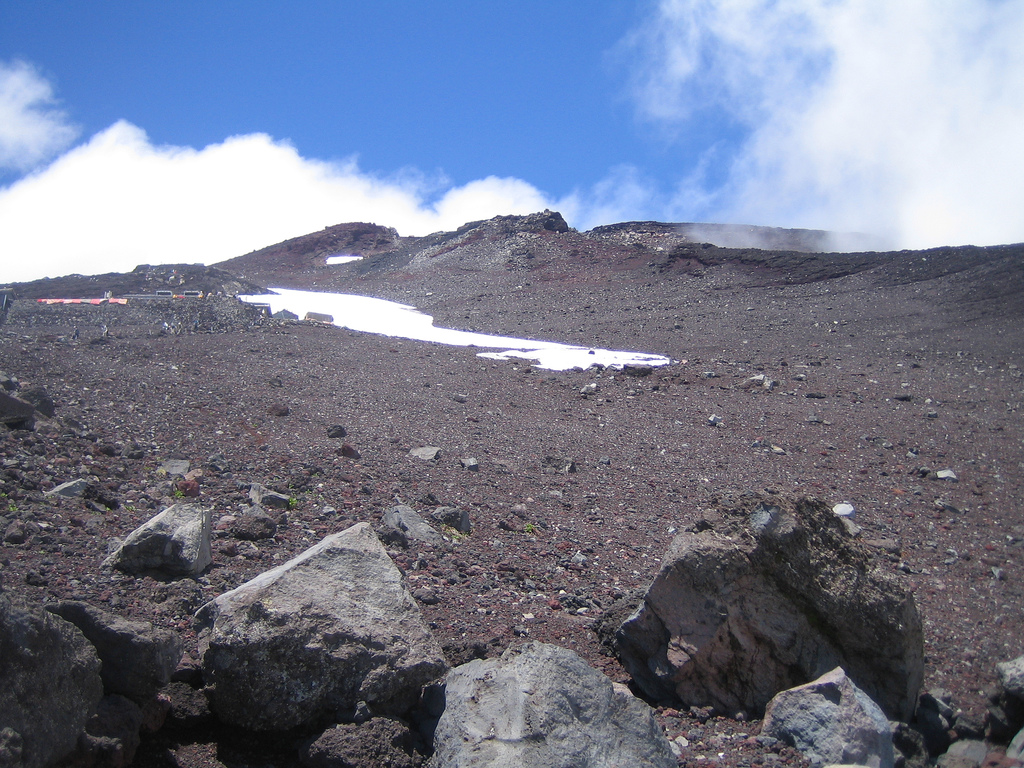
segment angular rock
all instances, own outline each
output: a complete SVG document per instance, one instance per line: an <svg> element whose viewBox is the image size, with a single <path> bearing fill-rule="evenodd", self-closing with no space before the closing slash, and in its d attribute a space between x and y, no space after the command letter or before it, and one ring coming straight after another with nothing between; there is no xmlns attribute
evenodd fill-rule
<svg viewBox="0 0 1024 768"><path fill-rule="evenodd" d="M610 679L587 665L576 653L556 646L534 642L515 650L509 649L498 659L472 661L449 672L445 685L446 706L435 731L433 756L428 764L432 768L471 768L487 766L529 766L533 768L572 766L579 768L619 768L623 766L675 767L678 763L650 708L635 697L615 690Z"/></svg>
<svg viewBox="0 0 1024 768"><path fill-rule="evenodd" d="M300 753L300 763L309 768L378 768L383 765L392 768L418 768L423 762L418 752L423 751L419 736L398 720L387 718L374 718L365 723L337 725L325 731Z"/></svg>
<svg viewBox="0 0 1024 768"><path fill-rule="evenodd" d="M253 504L259 506L271 509L287 510L291 507L293 502L289 496L273 491L257 483L253 483L250 487L249 493L249 497Z"/></svg>
<svg viewBox="0 0 1024 768"><path fill-rule="evenodd" d="M1011 741L1006 750L1006 756L1011 759L1016 760L1024 759L1024 729L1023 729L1017 733Z"/></svg>
<svg viewBox="0 0 1024 768"><path fill-rule="evenodd" d="M113 567L129 573L139 574L152 572L172 577L196 576L208 567L212 561L210 544L211 510L195 504L179 503L167 508L132 532L104 562L104 566Z"/></svg>
<svg viewBox="0 0 1024 768"><path fill-rule="evenodd" d="M256 512L250 512L240 516L230 525L230 532L235 538L248 541L254 541L272 538L276 533L278 526L274 519L267 515Z"/></svg>
<svg viewBox="0 0 1024 768"><path fill-rule="evenodd" d="M0 391L0 424L4 424L13 429L31 429L34 425L35 407L30 403L8 394L4 391Z"/></svg>
<svg viewBox="0 0 1024 768"><path fill-rule="evenodd" d="M328 537L288 562L224 594L204 606L196 615L205 681L212 684L211 708L223 721L254 730L284 730L327 716L344 721L363 701L374 714L403 714L416 703L421 687L443 674L447 667L438 644L428 630L399 572L368 524L362 523Z"/></svg>
<svg viewBox="0 0 1024 768"><path fill-rule="evenodd" d="M168 683L182 656L182 641L175 632L154 627L149 622L131 621L78 601L62 601L56 605L46 607L49 611L74 624L94 646L102 663L101 676L106 693L125 696L141 706L147 703L161 687Z"/></svg>
<svg viewBox="0 0 1024 768"><path fill-rule="evenodd" d="M96 712L86 724L85 734L79 739L77 754L78 762L87 765L123 768L130 764L140 743L140 730L143 720L142 710L136 703L125 697L117 695L105 696L98 706Z"/></svg>
<svg viewBox="0 0 1024 768"><path fill-rule="evenodd" d="M431 446L413 448L409 453L410 457L428 461L437 459L441 453L441 449L439 447Z"/></svg>
<svg viewBox="0 0 1024 768"><path fill-rule="evenodd" d="M347 436L347 431L345 427L341 425L332 425L327 430L327 437L333 439L339 439Z"/></svg>
<svg viewBox="0 0 1024 768"><path fill-rule="evenodd" d="M99 659L94 648L76 627L62 619L39 609L27 609L13 606L7 596L0 592L0 753L21 754L13 765L34 768L52 765L69 754L75 748L78 737L103 696Z"/></svg>
<svg viewBox="0 0 1024 768"><path fill-rule="evenodd" d="M722 510L724 519L715 531L706 521L676 537L642 603L615 633L615 646L625 666L644 691L654 699L680 700L690 706L712 706L724 713L760 713L777 692L801 685L839 666L893 719L910 721L923 677L923 629L912 594L892 576L874 565L866 551L848 537L829 507L820 500L747 497L740 504Z"/></svg>
<svg viewBox="0 0 1024 768"><path fill-rule="evenodd" d="M75 497L81 497L89 485L89 482L83 478L76 479L63 483L44 493L46 497L57 495L70 498Z"/></svg>
<svg viewBox="0 0 1024 768"><path fill-rule="evenodd" d="M191 465L190 461L185 459L170 459L163 462L160 468L168 474L173 476L178 475L183 476L188 473Z"/></svg>
<svg viewBox="0 0 1024 768"><path fill-rule="evenodd" d="M382 525L401 535L397 538L407 547L410 540L422 542L434 546L439 546L443 544L444 540L441 534L427 523L416 511L406 505L398 505L387 510L382 519Z"/></svg>
<svg viewBox="0 0 1024 768"><path fill-rule="evenodd" d="M472 530L472 523L468 512L454 507L441 506L437 508L430 516L439 523L450 527L463 534L469 534Z"/></svg>
<svg viewBox="0 0 1024 768"><path fill-rule="evenodd" d="M56 407L54 402L44 387L40 386L36 386L23 390L19 393L19 397L33 406L36 412L48 418L54 418Z"/></svg>
<svg viewBox="0 0 1024 768"><path fill-rule="evenodd" d="M1005 692L1024 702L1024 656L1020 656L1010 661L998 663L996 669L1000 684Z"/></svg>
<svg viewBox="0 0 1024 768"><path fill-rule="evenodd" d="M836 668L810 683L780 693L768 704L762 726L762 734L776 738L796 748L815 765L844 764L868 766L872 768L893 768L894 752L891 727L885 714L867 695L854 684L841 668Z"/></svg>
<svg viewBox="0 0 1024 768"><path fill-rule="evenodd" d="M955 741L944 754L939 757L935 764L941 768L977 768L985 763L990 751L988 746L983 740L967 739Z"/></svg>

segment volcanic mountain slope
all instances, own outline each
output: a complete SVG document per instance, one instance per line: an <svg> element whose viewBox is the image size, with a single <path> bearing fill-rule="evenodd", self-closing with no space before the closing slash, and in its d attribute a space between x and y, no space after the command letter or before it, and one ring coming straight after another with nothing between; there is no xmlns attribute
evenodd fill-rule
<svg viewBox="0 0 1024 768"><path fill-rule="evenodd" d="M40 306L17 299L0 332L0 369L50 393L57 415L34 431L1 431L0 561L4 591L30 603L75 598L179 632L192 659L198 654L192 615L202 604L356 522L379 524L384 511L400 501L426 516L443 504L468 511L474 530L437 548L415 545L392 552L452 664L536 638L573 649L618 681L629 678L598 642L593 618L651 582L676 531L714 517L726 500L748 492L818 496L830 503L850 502L872 558L913 590L925 626L926 686L947 689L955 704L980 723L995 663L1024 654L1024 428L1024 332L1022 247L950 248L922 252L831 254L716 247L692 241L674 225L642 223L575 232L555 213L476 222L454 231L411 240L356 224L325 244L299 238L231 262L253 286L311 287L380 296L415 305L448 326L663 354L678 362L637 378L614 370L552 372L478 357L479 352L225 312L217 330L183 321L181 334L161 333L159 301L100 335L100 315L132 307ZM187 490L215 512L214 563L200 578L162 582L101 568L109 547ZM141 765L227 765L290 764L298 737L263 739L220 726L207 715L195 729L177 715L140 750ZM760 723L662 707L658 719L671 737L686 736L680 763L697 766L718 753L723 766L786 764L755 739ZM271 537L250 541L240 531L251 482L270 486L295 500ZM44 492L79 476L90 481L90 498L45 497ZM326 268L327 250L357 250L363 242L365 260ZM184 486L164 468L166 459L189 460L195 485ZM442 449L430 462L409 454L423 445ZM286 245L296 266L281 266L274 254ZM327 437L332 425L344 425L346 438Z"/></svg>
<svg viewBox="0 0 1024 768"><path fill-rule="evenodd" d="M581 233L569 228L559 213L547 211L529 216L503 216L420 238L399 238L392 230L365 224L341 225L219 264L263 285L365 294L412 304L435 318L439 325L594 346L649 347L662 352L701 349L705 338L735 329L740 337L760 334L770 327L790 335L792 345L806 343L826 323L840 323L854 339L860 326L882 320L891 326L888 334L911 340L919 333L941 345L948 333L989 336L988 345L1010 350L1014 340L987 325L1024 316L1024 245L937 248L925 251L816 253L809 250L828 241L824 232L645 222L620 223ZM789 250L720 247L694 238L715 236L728 243L746 236L789 246ZM338 251L364 256L363 260L326 267L325 256ZM747 297L739 314L732 294L741 290ZM738 343L744 340L728 338L714 343Z"/></svg>

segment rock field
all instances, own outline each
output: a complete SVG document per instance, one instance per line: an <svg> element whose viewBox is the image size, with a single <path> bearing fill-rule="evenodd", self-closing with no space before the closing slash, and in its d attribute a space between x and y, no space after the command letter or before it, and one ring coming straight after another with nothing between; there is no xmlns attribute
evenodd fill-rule
<svg viewBox="0 0 1024 768"><path fill-rule="evenodd" d="M479 358L478 351L363 334L316 323L272 320L226 296L110 305L42 305L18 297L0 327L0 387L35 404L35 428L0 428L0 580L5 595L26 606L75 601L176 634L185 654L164 691L163 728L143 731L134 766L262 766L295 764L301 747L308 765L341 765L310 746L325 723L268 735L218 721L204 699L199 608L359 522L375 528L451 667L536 641L571 650L617 684L632 679L598 634L604 616L636 607L678 532L718 524L747 497L788 500L806 496L854 507L847 531L869 562L913 595L923 631L924 686L960 712L945 723L958 739L982 737L997 664L1024 655L1024 268L1023 247L845 255L727 249L692 242L677 230L641 225L577 234L551 213L498 219L412 242L367 224L289 242L286 269L269 249L219 265L243 285L312 288L374 295L415 305L448 327L667 355L678 362L660 369L551 371ZM762 711L730 712L650 700L681 765L769 766L806 763L797 751L760 734ZM186 502L211 510L211 564L197 576L137 574L103 565L128 534L169 506ZM432 532L387 528L382 518L400 504L418 514ZM364 261L324 268L323 256L357 249ZM400 754L419 766L427 748L414 738ZM15 295L36 298L44 288L34 283ZM372 729L401 741L374 718ZM174 287L189 288L185 269Z"/></svg>

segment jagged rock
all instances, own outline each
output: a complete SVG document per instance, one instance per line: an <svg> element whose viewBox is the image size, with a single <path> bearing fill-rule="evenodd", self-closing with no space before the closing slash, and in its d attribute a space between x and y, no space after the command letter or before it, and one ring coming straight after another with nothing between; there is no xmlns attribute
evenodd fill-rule
<svg viewBox="0 0 1024 768"><path fill-rule="evenodd" d="M347 435L347 431L345 427L341 425L333 425L327 429L327 437L333 439L345 438Z"/></svg>
<svg viewBox="0 0 1024 768"><path fill-rule="evenodd" d="M154 572L174 577L199 575L212 561L210 544L211 510L195 504L179 503L167 508L132 532L105 561L103 565L136 574Z"/></svg>
<svg viewBox="0 0 1024 768"><path fill-rule="evenodd" d="M44 493L46 497L57 495L70 498L75 497L81 497L90 483L82 477L76 479L63 483Z"/></svg>
<svg viewBox="0 0 1024 768"><path fill-rule="evenodd" d="M423 750L419 736L400 721L390 718L373 718L367 722L359 724L340 724L326 730L300 753L300 763L308 768L378 768L383 765L392 768L417 768L423 761L417 752Z"/></svg>
<svg viewBox="0 0 1024 768"><path fill-rule="evenodd" d="M0 391L0 424L4 424L13 429L31 429L34 425L35 407L30 403L8 394L4 391Z"/></svg>
<svg viewBox="0 0 1024 768"><path fill-rule="evenodd" d="M1024 729L1021 729L1011 741L1006 750L1006 756L1011 759L1016 760L1024 759Z"/></svg>
<svg viewBox="0 0 1024 768"><path fill-rule="evenodd" d="M36 412L48 418L54 418L56 407L54 402L44 387L40 386L35 386L23 390L19 393L19 397L33 406Z"/></svg>
<svg viewBox="0 0 1024 768"><path fill-rule="evenodd" d="M74 624L95 647L102 663L101 676L105 691L110 694L119 694L129 698L141 706L153 697L157 690L168 683L182 656L182 643L178 635L170 630L155 628L148 622L130 621L79 601L62 601L56 605L46 607L49 611Z"/></svg>
<svg viewBox="0 0 1024 768"><path fill-rule="evenodd" d="M967 739L954 742L944 754L937 759L936 764L940 768L977 768L986 762L990 749L984 741Z"/></svg>
<svg viewBox="0 0 1024 768"><path fill-rule="evenodd" d="M142 710L134 701L119 695L111 695L103 698L99 704L96 712L86 724L85 733L79 740L76 756L80 762L95 768L126 768L133 760L140 741L140 730L143 720Z"/></svg>
<svg viewBox="0 0 1024 768"><path fill-rule="evenodd" d="M891 724L893 728L892 737L896 759L896 763L904 768L927 768L930 764L929 753L923 737L917 730L908 724L892 720Z"/></svg>
<svg viewBox="0 0 1024 768"><path fill-rule="evenodd" d="M472 530L472 524L468 512L454 507L443 506L437 508L430 516L439 523L450 527L463 534L469 534Z"/></svg>
<svg viewBox="0 0 1024 768"><path fill-rule="evenodd" d="M183 476L188 473L191 465L190 461L185 459L170 459L161 463L161 469L169 475L174 476Z"/></svg>
<svg viewBox="0 0 1024 768"><path fill-rule="evenodd" d="M435 446L426 446L412 449L409 453L410 457L428 461L437 459L440 455L441 449Z"/></svg>
<svg viewBox="0 0 1024 768"><path fill-rule="evenodd" d="M414 706L422 686L443 674L447 668L438 644L425 625L401 575L368 524L362 523L328 537L288 562L216 598L197 612L204 677L212 685L211 707L221 720L255 730L285 730L327 715L343 721L363 701L374 714L401 714Z"/></svg>
<svg viewBox="0 0 1024 768"><path fill-rule="evenodd" d="M102 697L100 662L95 650L78 629L65 620L39 609L29 609L13 606L7 596L0 592L0 754L17 755L11 765L27 768L37 768L52 765L73 751L80 733Z"/></svg>
<svg viewBox="0 0 1024 768"><path fill-rule="evenodd" d="M276 533L278 525L270 516L256 512L249 512L240 516L231 524L230 529L231 535L240 540L254 541L272 538Z"/></svg>
<svg viewBox="0 0 1024 768"><path fill-rule="evenodd" d="M617 691L607 677L587 665L576 653L556 646L534 642L517 649L509 649L499 659L475 660L451 670L445 681L446 706L435 731L434 754L428 764L432 768L470 768L501 765L552 768L571 765L580 768L643 766L674 768L677 763L668 742L648 706L631 695Z"/></svg>
<svg viewBox="0 0 1024 768"><path fill-rule="evenodd" d="M444 541L440 533L432 527L413 509L404 505L398 505L387 510L384 514L382 520L382 526L398 534L393 538L403 546L408 546L410 540L417 541L439 547Z"/></svg>
<svg viewBox="0 0 1024 768"><path fill-rule="evenodd" d="M253 483L250 487L249 493L249 497L253 504L259 506L271 509L284 510L288 510L292 505L292 499L287 495L273 491L257 483Z"/></svg>
<svg viewBox="0 0 1024 768"><path fill-rule="evenodd" d="M841 668L836 668L810 683L779 693L767 706L762 727L762 734L776 738L796 748L815 765L842 764L869 766L873 768L893 768L894 752L891 727L884 713L867 695L854 684Z"/></svg>
<svg viewBox="0 0 1024 768"><path fill-rule="evenodd" d="M839 665L892 719L911 720L923 676L923 639L921 623L912 594L892 576L875 567L865 550L849 539L827 505L818 500L748 497L733 508L726 508L718 530L705 521L676 537L640 607L615 633L615 646L624 664L641 688L654 699L680 700L689 705L712 706L725 713L759 713L776 693L812 680Z"/></svg>
<svg viewBox="0 0 1024 768"><path fill-rule="evenodd" d="M996 667L999 682L1005 692L1023 701L1024 701L1024 656L1020 656L1010 661L998 663Z"/></svg>

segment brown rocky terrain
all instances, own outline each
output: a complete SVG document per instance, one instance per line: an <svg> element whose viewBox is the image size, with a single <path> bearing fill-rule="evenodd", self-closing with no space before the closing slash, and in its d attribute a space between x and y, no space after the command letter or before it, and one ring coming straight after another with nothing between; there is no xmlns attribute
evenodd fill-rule
<svg viewBox="0 0 1024 768"><path fill-rule="evenodd" d="M742 494L819 497L827 503L849 502L869 556L912 590L923 620L926 689L944 689L962 712L960 736L982 730L996 663L1024 654L1024 430L1024 246L846 254L814 253L818 235L775 233L787 251L721 247L698 241L687 227L642 222L576 233L555 213L471 223L454 232L409 239L376 225L345 224L206 268L19 285L0 331L0 365L14 394L42 386L55 406L55 418L0 433L2 585L6 593L29 604L75 599L179 633L192 660L198 655L193 613L209 600L359 521L379 525L383 512L401 502L426 516L442 505L468 511L474 529L466 536L447 529L444 545L389 549L452 665L534 639L570 648L619 683L630 678L598 639L597 618L651 582L676 532L705 519L713 521ZM477 351L362 334L318 324L269 320L229 298L181 299L110 305L38 305L33 299L151 292L168 281L216 295L283 286L365 294L416 305L440 326L667 355L678 363L651 371L581 370L554 372L476 357ZM163 728L144 737L135 765L289 765L308 731L262 737L220 724L181 688ZM168 580L130 576L101 566L113 542L183 496L214 508L213 565L200 577ZM668 736L683 737L680 764L768 765L801 761L794 751L758 740L757 712L743 717L654 701ZM269 532L246 529L252 482L277 490L294 500ZM90 485L83 497L45 496L55 486L82 476ZM364 260L327 267L325 255L363 254ZM441 448L431 461L409 455L424 445ZM183 477L165 463L173 458L189 462ZM199 685L185 665L179 678Z"/></svg>

